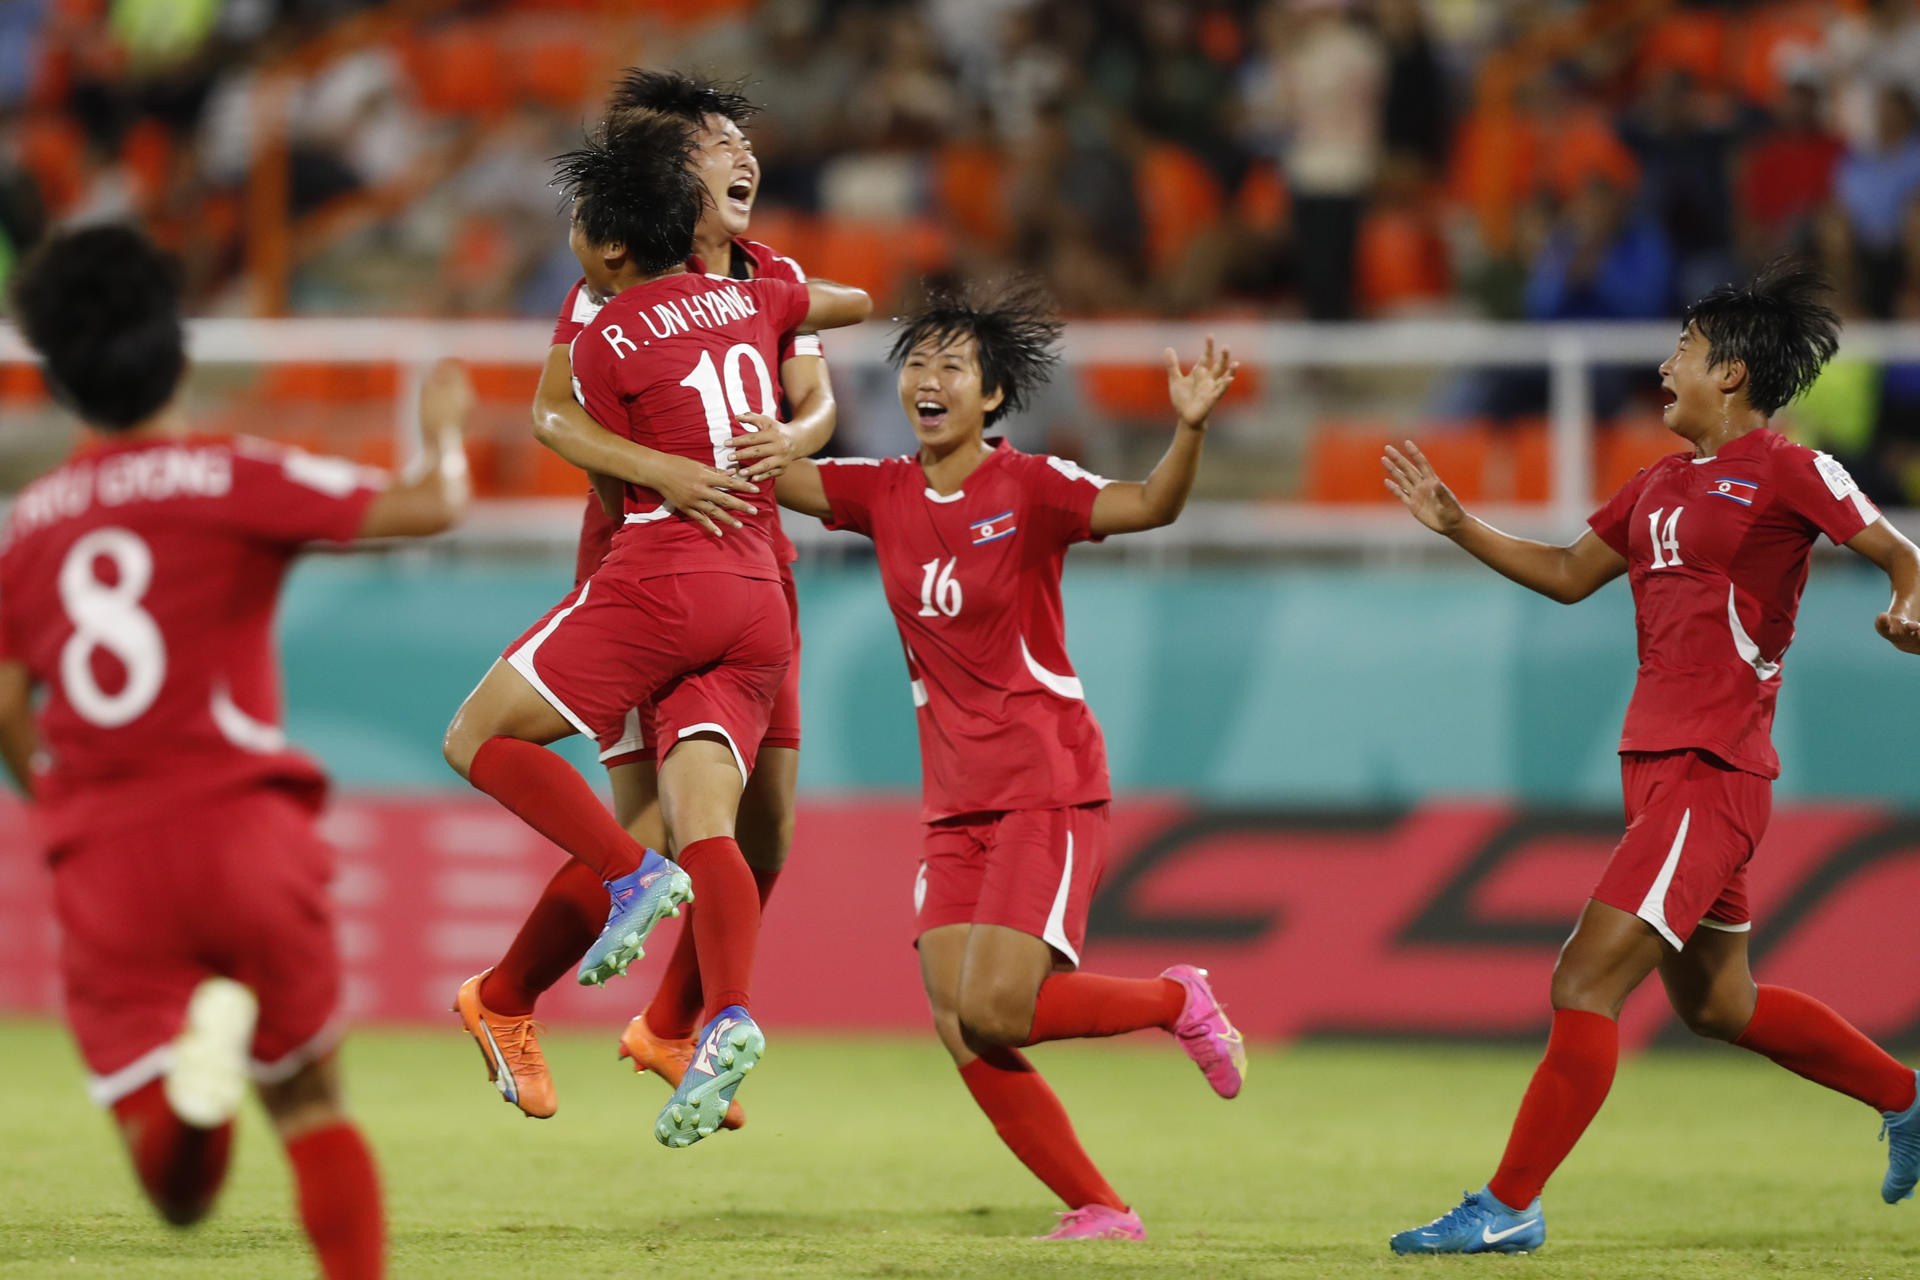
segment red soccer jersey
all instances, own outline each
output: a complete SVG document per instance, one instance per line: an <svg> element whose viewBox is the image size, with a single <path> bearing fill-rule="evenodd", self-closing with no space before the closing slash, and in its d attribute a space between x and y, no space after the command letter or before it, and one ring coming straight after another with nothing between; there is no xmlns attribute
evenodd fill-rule
<svg viewBox="0 0 1920 1280"><path fill-rule="evenodd" d="M295 555L309 542L353 539L383 478L345 462L241 438L188 437L118 442L84 450L19 495L0 543L0 644L48 692L37 722L43 753L35 788L55 846L76 832L139 819L148 810L247 782L280 781L318 791L325 781L314 763L290 748L281 727L280 685L271 631L279 587Z"/></svg>
<svg viewBox="0 0 1920 1280"><path fill-rule="evenodd" d="M1776 778L1780 767L1770 737L1783 655L1790 644L1813 543L1821 533L1843 544L1880 517L1839 462L1761 428L1726 445L1712 458L1672 454L1640 472L1589 520L1596 534L1629 561L1629 578L1635 602L1640 667L1619 744L1622 751L1704 750L1745 771Z"/></svg>
<svg viewBox="0 0 1920 1280"><path fill-rule="evenodd" d="M1066 653L1060 583L1065 549L1091 537L1091 506L1106 481L1056 457L1025 454L1001 442L957 493L943 498L928 487L917 458L822 460L819 471L831 512L829 526L860 532L873 540L887 598L905 647L922 755L924 820L933 821L968 813L1063 807L1106 801L1110 791L1104 740Z"/></svg>
<svg viewBox="0 0 1920 1280"><path fill-rule="evenodd" d="M588 494L576 560L576 583L587 580L604 559L621 524L620 518L606 515L595 495ZM795 260L780 255L762 243L741 239L733 242L736 251L729 275L734 278L782 278L804 285L808 278ZM557 318L552 345L569 345L598 314L601 304L586 290L584 278L569 291ZM780 338L779 365L796 356L823 356L819 336L789 331ZM776 509L775 542L782 563L791 563L798 554L779 522ZM705 268L698 257L689 260L689 269L698 273ZM787 421L789 408L782 398L780 418Z"/></svg>
<svg viewBox="0 0 1920 1280"><path fill-rule="evenodd" d="M598 423L641 444L724 468L730 465L723 453L733 437L750 431L735 415L750 411L771 416L778 412L778 383L772 363L782 336L803 320L810 306L807 288L784 279L747 280L683 273L632 286L610 300L571 346L573 377L580 400ZM778 518L769 493L754 516L738 512L742 527L718 539L676 515L654 490L631 485L626 488L625 520L604 566L636 578L708 570L779 579Z"/></svg>

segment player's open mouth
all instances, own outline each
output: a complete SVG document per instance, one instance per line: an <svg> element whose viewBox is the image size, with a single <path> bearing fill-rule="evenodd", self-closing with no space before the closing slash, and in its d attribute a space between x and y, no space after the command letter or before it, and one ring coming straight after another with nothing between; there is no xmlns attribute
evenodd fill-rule
<svg viewBox="0 0 1920 1280"><path fill-rule="evenodd" d="M751 180L744 178L740 178L733 181L728 187L726 193L729 204L733 206L735 212L743 214L750 212L753 190Z"/></svg>
<svg viewBox="0 0 1920 1280"><path fill-rule="evenodd" d="M918 425L924 430L935 430L944 423L948 410L945 406L933 401L920 400L915 405Z"/></svg>

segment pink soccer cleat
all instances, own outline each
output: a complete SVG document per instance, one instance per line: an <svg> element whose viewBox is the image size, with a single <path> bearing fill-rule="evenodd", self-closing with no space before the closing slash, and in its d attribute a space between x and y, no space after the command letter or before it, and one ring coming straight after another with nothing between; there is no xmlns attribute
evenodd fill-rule
<svg viewBox="0 0 1920 1280"><path fill-rule="evenodd" d="M1232 1099L1240 1092L1248 1068L1242 1036L1227 1019L1207 980L1207 971L1190 965L1177 965L1164 971L1161 976L1180 983L1187 991L1186 1002L1172 1030L1185 1052L1201 1069L1209 1084L1220 1097Z"/></svg>
<svg viewBox="0 0 1920 1280"><path fill-rule="evenodd" d="M1034 1239L1045 1241L1108 1239L1139 1241L1146 1239L1144 1228L1137 1214L1131 1210L1118 1210L1102 1204L1092 1204L1061 1213L1056 1227L1052 1232Z"/></svg>

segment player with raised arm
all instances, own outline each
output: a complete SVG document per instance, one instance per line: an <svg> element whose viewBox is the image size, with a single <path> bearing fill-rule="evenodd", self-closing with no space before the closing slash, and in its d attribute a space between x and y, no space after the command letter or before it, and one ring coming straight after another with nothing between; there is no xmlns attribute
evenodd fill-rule
<svg viewBox="0 0 1920 1280"><path fill-rule="evenodd" d="M534 406L535 433L550 448L611 486L609 504L589 495L577 554L576 583L585 581L603 561L622 518L618 490L622 482L650 487L675 509L718 536L739 525L760 480L776 476L790 458L815 453L833 433L835 406L818 337L795 331L782 334L777 369L787 422L746 414L757 430L734 440L730 466L649 449L596 424L573 394L571 346L606 300L584 277L564 299ZM532 1018L539 996L574 967L600 930L604 912L601 879L586 865L570 860L558 870L498 963L463 986L455 1005L506 1099L536 1118L554 1115L558 1100ZM807 283L797 263L745 237L759 178L758 163L742 130L755 110L739 93L678 71L635 69L620 77L608 110L649 110L683 120L696 130L692 162L710 197L694 234L694 269L738 279L769 277ZM795 551L776 521L775 540L794 623L794 655L740 805L738 841L765 905L791 845L800 728L798 608L790 565ZM692 930L684 925L653 999L622 1035L621 1054L677 1088L690 1061L703 1000ZM664 842L651 743L643 738L647 719L636 709L618 740L602 744L618 819L644 847ZM723 1127L739 1127L744 1113L732 1103Z"/></svg>
<svg viewBox="0 0 1920 1280"><path fill-rule="evenodd" d="M708 1013L692 1063L661 1113L655 1136L669 1146L685 1146L712 1133L765 1043L748 1010L760 895L735 839L736 811L790 660L792 623L774 536L773 504L742 514L739 528L719 540L677 513L656 490L630 483L624 487L625 520L604 563L502 655L460 709L446 734L445 756L459 773L597 873L610 900L605 927L581 961L580 980L594 984L625 971L658 921L697 894L703 908L691 920ZM649 447L723 468L741 431L740 413L776 410L771 364L787 331L859 323L871 308L865 293L842 286L767 278L739 281L686 271L693 234L708 195L688 161L695 134L685 121L656 112L618 113L559 163L560 180L574 201L572 243L590 284L607 302L574 343L572 369L584 404L598 422ZM619 738L636 706L647 717L650 739L665 746L657 768L670 860L634 841L573 768L543 745L580 731L605 743Z"/></svg>
<svg viewBox="0 0 1920 1280"><path fill-rule="evenodd" d="M0 541L0 757L32 802L52 867L66 1011L99 1104L112 1108L143 1189L168 1222L189 1225L209 1212L226 1174L235 1114L250 1075L291 1162L302 1220L327 1278L361 1280L383 1273L382 1205L373 1156L343 1107L338 1060L341 973L328 890L335 855L313 828L327 785L319 769L285 741L271 625L281 584L292 561L308 545L437 533L457 521L468 495L460 425L472 396L458 365L437 366L422 390L423 457L417 477L388 485L381 474L255 440L191 434L179 389L187 366L177 270L169 258L131 228L103 226L55 234L23 263L11 289L19 328L41 357L48 387L88 428L77 454L19 495Z"/></svg>
<svg viewBox="0 0 1920 1280"><path fill-rule="evenodd" d="M1881 1195L1890 1204L1910 1196L1920 1171L1920 1115L1915 1075L1824 1004L1795 990L1756 984L1749 971L1746 867L1767 826L1778 759L1769 738L1781 673L1814 543L1822 533L1888 573L1893 597L1874 628L1898 650L1920 654L1920 552L1879 514L1836 460L1789 441L1766 426L1771 415L1807 388L1837 349L1838 321L1816 272L1786 260L1767 267L1748 286L1719 288L1688 308L1676 350L1660 368L1668 428L1690 447L1642 470L1589 519L1590 529L1567 547L1502 534L1466 512L1416 447L1387 451L1386 483L1417 518L1503 575L1560 603L1576 603L1625 572L1632 586L1640 664L1620 743L1627 827L1553 970L1549 1043L1522 1101L1500 1166L1486 1186L1434 1222L1392 1236L1395 1253L1525 1252L1546 1240L1540 1194L1605 1100L1617 1066L1619 1012L1629 993L1657 969L1675 1013L1696 1034L1733 1043L1881 1111L1890 1155Z"/></svg>
<svg viewBox="0 0 1920 1280"><path fill-rule="evenodd" d="M1144 1238L1139 1218L1106 1182L1080 1145L1060 1102L1018 1049L1036 1043L1160 1028L1173 1033L1221 1097L1239 1093L1245 1069L1244 1049L1198 968L1181 964L1157 978L1127 979L1077 971L1088 909L1107 860L1109 783L1103 739L1067 657L1060 589L1064 553L1076 542L1167 525L1179 515L1195 478L1208 417L1238 367L1209 340L1204 358L1184 374L1168 350L1169 392L1177 418L1172 445L1145 483L1112 483L1060 458L1022 453L982 432L1019 407L1056 361L1061 328L1038 289L1022 285L997 296L940 296L905 322L891 350L901 402L921 443L917 455L883 460L798 461L775 482L783 505L872 538L887 598L903 641L920 734L926 837L914 893L921 972L938 1033L975 1100L1013 1153L1069 1207L1048 1239Z"/></svg>

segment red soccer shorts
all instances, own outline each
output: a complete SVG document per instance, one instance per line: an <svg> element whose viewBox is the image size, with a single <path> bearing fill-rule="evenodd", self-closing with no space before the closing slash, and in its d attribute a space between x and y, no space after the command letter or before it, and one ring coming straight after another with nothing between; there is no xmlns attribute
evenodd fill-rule
<svg viewBox="0 0 1920 1280"><path fill-rule="evenodd" d="M216 973L252 988L261 1006L251 1052L255 1078L268 1083L283 1081L331 1049L339 1038L340 970L329 891L335 855L315 831L312 804L278 787L259 786L201 800L189 809L152 813L140 825L75 839L53 863L54 901L62 938L60 961L67 1017L91 1076L89 1092L97 1103L108 1106L166 1073L189 998L201 980Z"/></svg>
<svg viewBox="0 0 1920 1280"><path fill-rule="evenodd" d="M1078 965L1090 905L1104 872L1109 844L1109 806L1104 803L1056 809L1006 811L944 820L927 824L923 858L914 888L917 934L952 924L1002 925L1043 939L1071 964Z"/></svg>
<svg viewBox="0 0 1920 1280"><path fill-rule="evenodd" d="M767 731L775 694L786 676L791 650L792 617L779 583L720 572L693 572L632 581L601 574L576 589L509 649L504 657L576 730L602 743L618 742L631 708L651 703L651 740L670 742L706 731L726 738L744 779Z"/></svg>
<svg viewBox="0 0 1920 1280"><path fill-rule="evenodd" d="M781 748L797 750L800 745L800 668L801 642L797 593L791 566L783 566L782 584L792 617L792 655L786 678L776 693L769 723L761 742L761 748ZM650 728L651 708L637 707L627 711L618 737L600 736L600 760L607 769L656 758Z"/></svg>
<svg viewBox="0 0 1920 1280"><path fill-rule="evenodd" d="M1728 766L1710 754L1692 750L1622 753L1623 789L1628 826L1591 897L1642 918L1676 949L1683 947L1698 925L1736 932L1750 929L1745 868L1770 821L1771 780Z"/></svg>

